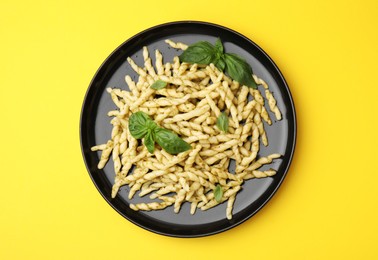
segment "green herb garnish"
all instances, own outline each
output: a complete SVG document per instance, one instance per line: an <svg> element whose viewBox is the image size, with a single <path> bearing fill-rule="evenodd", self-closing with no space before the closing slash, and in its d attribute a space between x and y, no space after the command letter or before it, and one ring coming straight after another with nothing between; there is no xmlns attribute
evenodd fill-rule
<svg viewBox="0 0 378 260"><path fill-rule="evenodd" d="M218 203L221 202L222 196L223 196L223 192L222 188L218 183L214 191L214 197L215 199Z"/></svg>
<svg viewBox="0 0 378 260"><path fill-rule="evenodd" d="M135 113L130 116L129 123L129 129L130 133L134 138L138 139L142 139L147 133L149 129L147 123L150 125L151 118L145 113L140 111ZM152 126L151 124L150 129Z"/></svg>
<svg viewBox="0 0 378 260"><path fill-rule="evenodd" d="M257 85L252 76L253 71L250 65L242 58L235 54L229 53L224 53L224 48L222 43L220 39L218 38L215 43L215 46L210 43L206 41L201 41L193 44L188 47L179 57L181 62L196 63L202 65L208 65L212 62L221 72L225 71L231 78L237 81L241 84L256 89Z"/></svg>
<svg viewBox="0 0 378 260"><path fill-rule="evenodd" d="M144 144L149 152L153 154L154 150L155 142L156 142L166 151L171 154L177 154L191 149L191 146L178 136L174 133L166 129L159 127L145 112L140 111L131 115L129 121L129 129L130 133L134 138L139 139L144 138Z"/></svg>
<svg viewBox="0 0 378 260"><path fill-rule="evenodd" d="M150 129L144 137L144 144L149 152L152 153L154 152L155 141L154 136L154 132L151 130Z"/></svg>
<svg viewBox="0 0 378 260"><path fill-rule="evenodd" d="M226 133L227 132L228 132L229 123L229 119L225 112L222 112L217 119L216 124L218 128L218 129Z"/></svg>
<svg viewBox="0 0 378 260"><path fill-rule="evenodd" d="M191 146L177 135L174 133L166 129L159 127L155 130L155 139L158 144L166 151L171 154L177 154L188 150L191 149Z"/></svg>
<svg viewBox="0 0 378 260"><path fill-rule="evenodd" d="M150 86L152 89L159 90L165 88L167 86L167 82L166 82L162 80L158 80L156 81Z"/></svg>

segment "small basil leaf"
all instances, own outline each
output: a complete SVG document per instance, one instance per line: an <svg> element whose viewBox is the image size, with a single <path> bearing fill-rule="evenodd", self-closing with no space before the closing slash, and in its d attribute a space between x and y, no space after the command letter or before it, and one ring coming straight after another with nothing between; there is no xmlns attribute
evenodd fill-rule
<svg viewBox="0 0 378 260"><path fill-rule="evenodd" d="M202 65L207 65L213 62L217 59L217 55L216 54L217 52L213 45L208 42L204 41L201 41L196 43L189 46L179 57L180 61L183 62L192 63L196 63Z"/></svg>
<svg viewBox="0 0 378 260"><path fill-rule="evenodd" d="M155 81L150 87L153 89L158 90L165 88L167 86L167 82L160 80Z"/></svg>
<svg viewBox="0 0 378 260"><path fill-rule="evenodd" d="M217 39L214 46L215 46L215 48L219 53L223 54L224 50L223 44L222 43L220 39L221 38L217 38Z"/></svg>
<svg viewBox="0 0 378 260"><path fill-rule="evenodd" d="M226 133L227 131L228 133L229 123L229 119L225 112L222 112L217 119L216 126L217 124L218 129Z"/></svg>
<svg viewBox="0 0 378 260"><path fill-rule="evenodd" d="M191 146L178 136L174 133L168 130L163 128L157 127L154 132L156 142L167 152L171 154L177 154L188 150L191 149Z"/></svg>
<svg viewBox="0 0 378 260"><path fill-rule="evenodd" d="M141 111L140 111L131 115L129 119L129 129L130 133L134 138L139 139L143 138L147 133L148 129L147 124L147 122L153 122L149 116L145 113Z"/></svg>
<svg viewBox="0 0 378 260"><path fill-rule="evenodd" d="M230 54L226 53L225 55L226 71L229 75L232 78L237 81L241 84L256 89L257 85L252 77L252 69L250 65L243 59L235 54Z"/></svg>
<svg viewBox="0 0 378 260"><path fill-rule="evenodd" d="M222 188L218 183L214 191L214 197L215 199L218 203L221 202L223 194L223 192Z"/></svg>
<svg viewBox="0 0 378 260"><path fill-rule="evenodd" d="M153 134L153 131L150 130L145 136L144 139L144 144L149 152L152 153L154 152L154 148L155 142Z"/></svg>

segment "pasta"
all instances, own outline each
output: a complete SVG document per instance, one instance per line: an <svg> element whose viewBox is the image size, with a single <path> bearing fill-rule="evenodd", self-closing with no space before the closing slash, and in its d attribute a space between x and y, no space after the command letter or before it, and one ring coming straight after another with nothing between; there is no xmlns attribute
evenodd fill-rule
<svg viewBox="0 0 378 260"><path fill-rule="evenodd" d="M265 107L265 100L258 89L251 89L233 80L216 68L213 64L202 66L195 64L181 63L178 57L174 58L172 63L163 61L163 56L159 50L155 50L155 64L153 64L147 47L143 47L144 66L140 67L130 57L126 60L139 77L136 83L126 74L125 79L130 91L113 88L107 90L117 109L109 111L108 115L114 118L110 121L113 126L110 140L105 143L92 147L92 151L101 152L98 168L102 169L111 157L114 163L115 180L112 190L113 199L124 184L129 186L129 200L139 191L139 196L149 195L150 201L129 205L132 210L159 210L172 206L175 213L179 212L183 203L190 203L190 213L194 215L197 209L206 210L227 201L226 217L231 220L233 207L244 182L249 179L269 177L276 174L276 170L258 170L262 166L270 163L275 159L280 158L281 154L273 154L258 158L260 141L267 147L268 141L263 122L273 124ZM190 145L193 149L174 155L157 146L151 154L141 142L131 136L128 125L130 116L138 111L142 111L149 115L158 125L174 132ZM263 86L269 109L277 120L283 119L276 101L265 81L253 75L255 82ZM217 119L223 111L227 114L229 122L228 132L222 132L217 126ZM173 48L185 50L188 46L182 43L165 40ZM154 89L150 85L159 80L166 82L166 88ZM228 168L232 160L236 162L235 174L231 173ZM215 196L214 191L219 185L222 192L220 199Z"/></svg>

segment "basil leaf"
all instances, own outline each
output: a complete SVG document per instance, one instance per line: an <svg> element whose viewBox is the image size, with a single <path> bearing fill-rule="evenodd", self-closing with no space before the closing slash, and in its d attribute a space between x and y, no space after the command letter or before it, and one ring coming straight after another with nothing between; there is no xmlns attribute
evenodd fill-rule
<svg viewBox="0 0 378 260"><path fill-rule="evenodd" d="M252 77L252 69L250 65L243 59L235 54L229 54L227 53L224 55L225 59L226 67L226 71L229 75L230 77L239 82L239 83L255 89L257 88L257 85Z"/></svg>
<svg viewBox="0 0 378 260"><path fill-rule="evenodd" d="M229 123L229 119L225 112L222 112L217 119L216 126L217 124L218 129L226 133L227 131L228 133Z"/></svg>
<svg viewBox="0 0 378 260"><path fill-rule="evenodd" d="M160 80L155 81L150 87L153 89L158 90L165 88L167 86L167 82Z"/></svg>
<svg viewBox="0 0 378 260"><path fill-rule="evenodd" d="M180 61L183 62L192 63L196 63L202 65L207 65L216 61L217 57L216 52L217 54L217 51L213 45L208 42L204 41L201 41L196 43L189 46L179 57Z"/></svg>
<svg viewBox="0 0 378 260"><path fill-rule="evenodd" d="M148 131L147 123L149 122L153 122L154 123L149 116L145 113L141 111L140 111L131 115L129 119L129 129L130 133L134 138L139 139L143 138L147 133Z"/></svg>
<svg viewBox="0 0 378 260"><path fill-rule="evenodd" d="M180 62L195 63L202 65L208 65L212 63L221 71L225 70L228 75L233 79L237 81L241 84L256 89L257 85L252 76L252 69L250 65L243 59L236 54L232 54L224 53L224 47L219 37L216 41L214 46L210 43L205 41L201 41L191 45L179 56Z"/></svg>
<svg viewBox="0 0 378 260"><path fill-rule="evenodd" d="M157 127L154 132L156 142L167 152L171 154L177 154L188 150L191 149L191 146L178 136L174 133L168 130L163 128Z"/></svg>
<svg viewBox="0 0 378 260"><path fill-rule="evenodd" d="M217 52L216 55L216 60L213 62L216 67L221 71L223 72L225 68L226 65L224 59L224 48L222 43L220 39L221 38L217 38L216 42L215 43L215 48Z"/></svg>
<svg viewBox="0 0 378 260"><path fill-rule="evenodd" d="M218 183L214 191L214 197L215 199L218 203L221 202L223 194L223 192L222 188Z"/></svg>
<svg viewBox="0 0 378 260"><path fill-rule="evenodd" d="M223 44L222 43L220 39L221 38L217 38L216 42L215 43L215 50L216 48L218 52L223 54L224 50Z"/></svg>
<svg viewBox="0 0 378 260"><path fill-rule="evenodd" d="M149 130L145 136L144 139L144 144L149 152L152 153L154 152L154 148L155 142L153 131Z"/></svg>

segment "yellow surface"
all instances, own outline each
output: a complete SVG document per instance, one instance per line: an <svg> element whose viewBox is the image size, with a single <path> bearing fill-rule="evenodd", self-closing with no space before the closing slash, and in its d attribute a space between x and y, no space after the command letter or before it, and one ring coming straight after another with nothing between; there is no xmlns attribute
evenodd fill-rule
<svg viewBox="0 0 378 260"><path fill-rule="evenodd" d="M1 168L0 259L343 259L378 259L378 189L377 150L378 40L378 1L373 1L219 1L71 1L21 1L1 0L0 5L0 68ZM160 23L190 19L218 23L238 31L255 41L273 58L287 79L295 101L298 123L298 139L295 157L286 180L276 195L261 212L245 223L224 233L199 239L178 239L153 234L130 223L113 210L100 195L87 174L81 154L79 140L79 116L84 95L91 78L104 59L122 42L140 31Z"/></svg>

